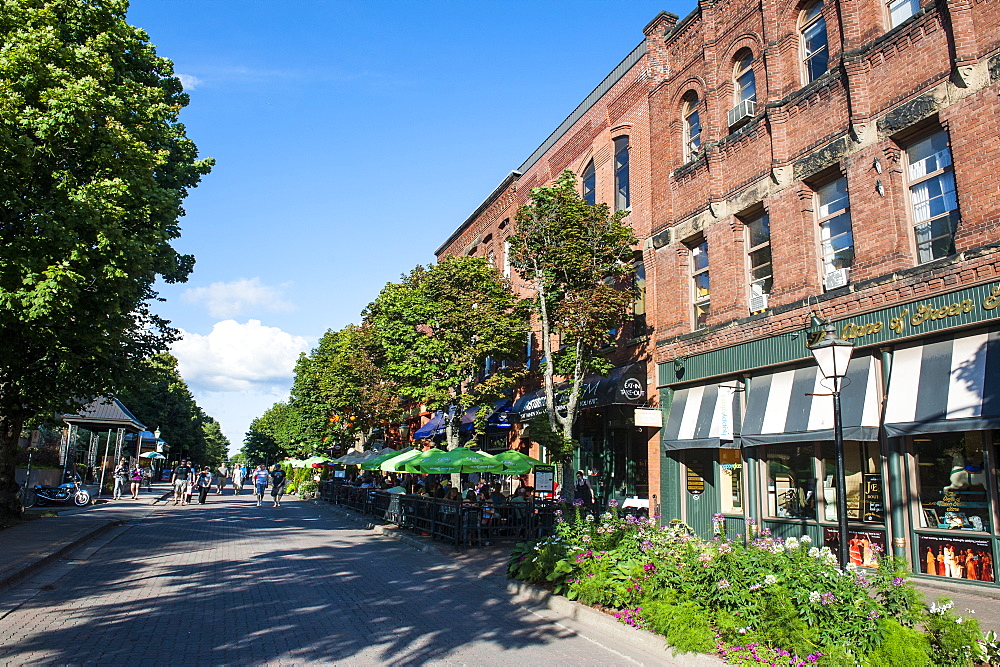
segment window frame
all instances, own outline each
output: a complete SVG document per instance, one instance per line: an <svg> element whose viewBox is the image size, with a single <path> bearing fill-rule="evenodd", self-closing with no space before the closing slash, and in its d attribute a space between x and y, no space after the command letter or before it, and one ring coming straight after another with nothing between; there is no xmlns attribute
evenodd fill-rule
<svg viewBox="0 0 1000 667"><path fill-rule="evenodd" d="M901 147L904 165L903 174L905 181L905 193L907 204L907 214L915 261L919 265L939 260L957 253L955 242L957 227L961 220L961 216L950 135L946 128L938 126L932 130L922 133L911 138ZM914 187L932 180L941 178L949 173L956 206L944 213L918 222L914 211L915 204L913 194ZM914 163L911 159L910 150L918 144L937 135L941 135L945 137L948 154L948 165L938 168L915 179L911 177L911 168ZM935 220L956 215L951 232L951 252L941 256L932 256L925 260L921 259L921 244L918 239L917 226L930 225ZM925 244L933 250L934 239L945 237L933 237Z"/></svg>
<svg viewBox="0 0 1000 667"><path fill-rule="evenodd" d="M581 176L581 199L592 205L596 205L596 170L594 160L590 159L584 169ZM588 179L590 183L588 190Z"/></svg>
<svg viewBox="0 0 1000 667"><path fill-rule="evenodd" d="M826 277L840 268L848 268L848 283L852 282L850 275L856 255L850 197L850 184L845 174L839 173L835 176L813 187L814 217L819 248L819 265L821 280L824 291L826 291ZM827 270L827 257L836 258L836 252L826 253L824 244L849 233L851 237L852 258L849 266ZM840 181L844 181L844 187L846 206L826 215L821 214L823 206L822 200L823 190L835 185ZM824 225L844 215L847 215L849 227L848 231L826 239L823 236ZM832 266L833 262L828 263Z"/></svg>
<svg viewBox="0 0 1000 667"><path fill-rule="evenodd" d="M696 91L691 90L684 94L682 112L682 142L684 162L688 162L700 156L702 143L701 139L702 133L699 108L701 101ZM697 133L692 134L692 129L695 125L698 129ZM690 122L693 116L696 123ZM691 145L696 141L698 145Z"/></svg>
<svg viewBox="0 0 1000 667"><path fill-rule="evenodd" d="M755 214L749 216L743 220L745 245L745 273L747 281L747 305L750 309L750 300L754 297L753 285L770 280L770 289L762 291L762 295L769 297L773 289L774 272L773 259L773 253L770 254L770 261L759 266L770 265L770 273L764 278L754 278L753 271L756 267L752 264L752 254L766 248L772 249L769 214L767 210L760 210ZM767 234L767 241L754 245L751 236L750 224L766 220ZM762 312L766 309L751 310L751 313Z"/></svg>
<svg viewBox="0 0 1000 667"><path fill-rule="evenodd" d="M829 70L829 56L830 52L829 35L824 14L825 0L814 0L802 8L799 21L799 30L800 68L803 84L808 84L818 79ZM821 48L811 52L807 51L808 36L806 32L822 22L824 40ZM812 73L811 61L818 55L826 52L826 68L814 77Z"/></svg>
<svg viewBox="0 0 1000 667"><path fill-rule="evenodd" d="M884 0L883 5L885 9L886 21L889 31L906 22L910 18L916 15L920 10L920 0ZM912 11L908 15L897 22L894 21L893 14L893 5L899 7L905 5L911 6Z"/></svg>
<svg viewBox="0 0 1000 667"><path fill-rule="evenodd" d="M630 181L630 166L629 162L630 152L630 135L621 135L613 139L614 153L614 185L615 211L631 210ZM622 185L624 181L624 195L622 191ZM623 160L619 156L624 156Z"/></svg>
<svg viewBox="0 0 1000 667"><path fill-rule="evenodd" d="M694 330L700 330L708 326L708 319L711 315L711 297L710 264L707 239L703 236L694 239L687 244L689 252L689 267L691 298L691 311ZM706 276L707 289L705 295L701 297L698 296L698 280L702 275ZM701 254L705 254L704 267L697 268L697 257ZM704 311L703 323L700 323L699 310Z"/></svg>
<svg viewBox="0 0 1000 667"><path fill-rule="evenodd" d="M751 101L756 102L756 82L755 73L753 66L755 59L753 52L749 47L745 47L738 50L734 57L733 71L734 99L734 107L746 101ZM740 86L740 78L748 74L750 75L750 81L749 86ZM749 96L742 95L748 87L753 87L753 94ZM744 58L740 58L741 54L749 55L749 60L744 64Z"/></svg>

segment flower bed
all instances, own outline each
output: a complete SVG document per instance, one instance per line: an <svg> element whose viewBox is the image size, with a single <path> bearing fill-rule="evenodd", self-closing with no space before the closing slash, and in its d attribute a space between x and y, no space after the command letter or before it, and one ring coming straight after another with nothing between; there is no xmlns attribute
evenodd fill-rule
<svg viewBox="0 0 1000 667"><path fill-rule="evenodd" d="M748 522L747 538L702 540L679 521L658 528L656 520L621 515L614 504L601 514L590 513L577 506L557 512L557 534L539 541L518 544L509 559L508 574L513 578L552 589L556 593L589 605L613 609L620 622L663 635L676 652L715 652L730 664L807 665L969 665L996 659L997 638L981 634L977 622L957 615L947 601L926 606L919 591L908 581L904 562L883 557L878 568L849 568L842 572L831 550L814 546L808 537L780 539Z"/></svg>

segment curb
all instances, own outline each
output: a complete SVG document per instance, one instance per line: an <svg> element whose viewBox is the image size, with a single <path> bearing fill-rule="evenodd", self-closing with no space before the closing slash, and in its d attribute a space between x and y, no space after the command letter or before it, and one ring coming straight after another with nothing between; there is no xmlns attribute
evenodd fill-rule
<svg viewBox="0 0 1000 667"><path fill-rule="evenodd" d="M124 524L119 520L106 520L80 536L56 550L28 563L20 569L0 579L0 590L6 589L36 571L71 552L91 540L115 527Z"/></svg>

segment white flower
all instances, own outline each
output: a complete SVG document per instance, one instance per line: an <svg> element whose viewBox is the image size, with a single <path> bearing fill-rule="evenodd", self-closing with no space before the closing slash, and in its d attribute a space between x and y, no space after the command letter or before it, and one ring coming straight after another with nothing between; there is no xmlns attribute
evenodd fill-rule
<svg viewBox="0 0 1000 667"><path fill-rule="evenodd" d="M815 547L810 547L808 554L810 557L815 558L821 556L821 551L819 548Z"/></svg>
<svg viewBox="0 0 1000 667"><path fill-rule="evenodd" d="M789 537L785 543L785 547L789 550L794 550L798 548L799 544L798 540L794 537Z"/></svg>
<svg viewBox="0 0 1000 667"><path fill-rule="evenodd" d="M804 545L810 545L812 542L812 538L808 535L804 535L800 538L800 542Z"/></svg>
<svg viewBox="0 0 1000 667"><path fill-rule="evenodd" d="M595 521L594 515L590 514L587 514L585 518L586 521L591 523Z"/></svg>
<svg viewBox="0 0 1000 667"><path fill-rule="evenodd" d="M771 574L770 574L765 577L764 581L764 585L767 586L772 585L777 582L777 577Z"/></svg>
<svg viewBox="0 0 1000 667"><path fill-rule="evenodd" d="M816 591L812 591L809 595L809 601L812 603L816 603L820 601L822 597L820 593Z"/></svg>

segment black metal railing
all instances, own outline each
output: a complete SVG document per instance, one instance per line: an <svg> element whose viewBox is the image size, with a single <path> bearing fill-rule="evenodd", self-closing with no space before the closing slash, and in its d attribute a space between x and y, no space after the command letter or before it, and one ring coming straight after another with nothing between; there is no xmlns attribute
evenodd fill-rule
<svg viewBox="0 0 1000 667"><path fill-rule="evenodd" d="M413 531L417 533L460 546L485 546L501 542L514 542L545 537L553 533L555 524L555 511L560 506L553 501L538 499L524 501L484 502L453 501L406 494L391 494L382 490L356 487L334 481L321 483L319 489L320 499Z"/></svg>

